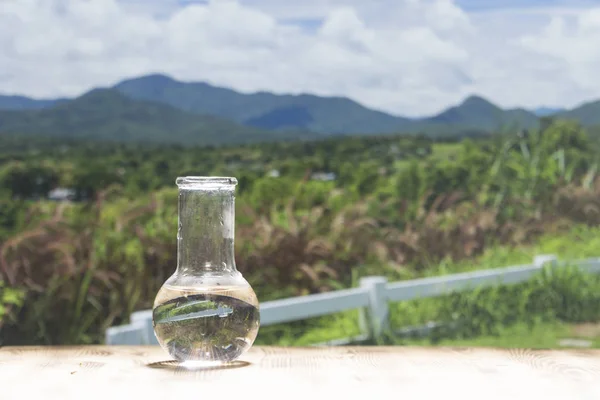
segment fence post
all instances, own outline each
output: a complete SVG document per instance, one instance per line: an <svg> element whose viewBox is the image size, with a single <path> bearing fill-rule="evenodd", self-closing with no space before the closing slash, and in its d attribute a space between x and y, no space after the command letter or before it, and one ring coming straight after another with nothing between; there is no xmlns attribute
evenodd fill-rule
<svg viewBox="0 0 600 400"><path fill-rule="evenodd" d="M553 267L556 267L558 264L558 257L555 255L537 255L536 257L535 255L533 262L534 266L541 268L548 264Z"/></svg>
<svg viewBox="0 0 600 400"><path fill-rule="evenodd" d="M375 277L366 277L360 279L360 287L367 290L369 298L369 304L367 309L361 309L360 322L361 331L368 333L370 337L376 340L380 339L388 324L387 278L377 276Z"/></svg>
<svg viewBox="0 0 600 400"><path fill-rule="evenodd" d="M158 343L154 331L152 316L152 310L145 310L143 311L139 311L132 313L130 319L132 324L136 324L141 327L140 332L140 345L157 345Z"/></svg>

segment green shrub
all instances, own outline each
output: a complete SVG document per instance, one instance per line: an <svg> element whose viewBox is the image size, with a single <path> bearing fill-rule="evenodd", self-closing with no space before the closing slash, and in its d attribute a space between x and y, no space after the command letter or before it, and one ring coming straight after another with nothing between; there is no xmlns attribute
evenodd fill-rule
<svg viewBox="0 0 600 400"><path fill-rule="evenodd" d="M15 323L15 317L23 303L25 291L15 288L7 287L4 282L0 280L0 345L2 345L4 341L4 335L1 334L4 325L8 323Z"/></svg>

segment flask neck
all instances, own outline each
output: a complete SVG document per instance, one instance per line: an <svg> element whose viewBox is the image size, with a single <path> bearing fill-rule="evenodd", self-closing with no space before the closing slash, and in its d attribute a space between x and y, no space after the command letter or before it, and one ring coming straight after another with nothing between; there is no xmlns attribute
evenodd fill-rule
<svg viewBox="0 0 600 400"><path fill-rule="evenodd" d="M177 274L181 275L222 274L236 271L234 255L235 203L234 190L235 184L234 178L230 183L217 182L213 179L205 178L201 181L188 182L190 178L181 178L177 180L179 185L178 242Z"/></svg>

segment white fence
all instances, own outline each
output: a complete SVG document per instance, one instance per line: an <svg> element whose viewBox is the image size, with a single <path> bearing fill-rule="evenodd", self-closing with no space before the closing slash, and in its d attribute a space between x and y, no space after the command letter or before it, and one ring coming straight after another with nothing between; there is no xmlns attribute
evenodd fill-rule
<svg viewBox="0 0 600 400"><path fill-rule="evenodd" d="M260 316L261 326L265 326L332 314L353 309L361 309L361 325L362 335L357 338L343 338L326 344L343 344L356 340L379 337L386 327L388 319L388 303L422 298L435 297L455 292L465 291L488 286L513 284L525 282L541 271L546 264L559 269L565 263L559 263L555 255L543 255L534 257L533 264L508 267L390 283L383 277L363 277L358 288L337 291L265 302L260 304ZM106 330L106 345L136 345L157 344L152 325L152 310L133 312L130 324L112 327ZM588 273L600 273L600 259L589 259L571 263ZM428 329L430 325L416 329Z"/></svg>

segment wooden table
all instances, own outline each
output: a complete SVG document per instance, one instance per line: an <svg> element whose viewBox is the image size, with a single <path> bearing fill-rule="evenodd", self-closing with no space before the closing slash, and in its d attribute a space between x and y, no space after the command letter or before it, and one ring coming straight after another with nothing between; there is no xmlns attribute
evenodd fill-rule
<svg viewBox="0 0 600 400"><path fill-rule="evenodd" d="M600 400L600 352L587 350L549 351L391 347L283 348L277 347L255 347L239 362L222 369L190 370L171 362L159 347L130 347L83 346L79 347L0 347L0 399L75 399L79 400L98 399L163 399L174 400L209 399L213 396L234 400L257 399L261 400L318 399L324 398L339 400L365 398L370 400L389 399L490 399Z"/></svg>

